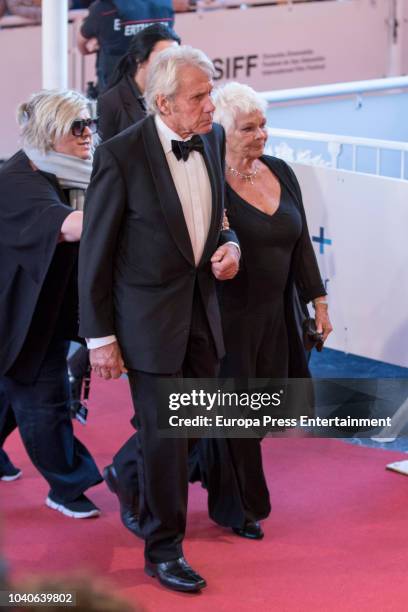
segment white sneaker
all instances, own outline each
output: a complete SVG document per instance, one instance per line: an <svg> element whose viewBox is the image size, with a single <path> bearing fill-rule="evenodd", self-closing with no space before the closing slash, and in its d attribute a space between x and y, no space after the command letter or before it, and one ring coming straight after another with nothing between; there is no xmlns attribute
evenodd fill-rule
<svg viewBox="0 0 408 612"><path fill-rule="evenodd" d="M92 501L83 494L74 500L69 502L65 502L58 500L54 494L49 493L45 503L48 507L60 512L66 516L73 518L80 519L98 517L101 513Z"/></svg>
<svg viewBox="0 0 408 612"><path fill-rule="evenodd" d="M21 477L22 473L22 470L18 469L10 462L0 471L0 481L2 481L7 482L16 480Z"/></svg>

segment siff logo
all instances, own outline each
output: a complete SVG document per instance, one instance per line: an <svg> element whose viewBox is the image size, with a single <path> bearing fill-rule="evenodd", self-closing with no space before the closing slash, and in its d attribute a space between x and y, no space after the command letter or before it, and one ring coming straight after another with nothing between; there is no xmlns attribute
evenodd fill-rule
<svg viewBox="0 0 408 612"><path fill-rule="evenodd" d="M239 56L224 58L226 59L218 58L214 59L213 62L216 73L215 80L236 78L240 74L250 78L251 74L251 71L258 66L258 55L250 55L246 56Z"/></svg>

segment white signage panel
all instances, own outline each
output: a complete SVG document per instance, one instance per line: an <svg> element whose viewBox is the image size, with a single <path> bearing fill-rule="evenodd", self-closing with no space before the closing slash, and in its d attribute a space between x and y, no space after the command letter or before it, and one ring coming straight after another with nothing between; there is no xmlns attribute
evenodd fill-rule
<svg viewBox="0 0 408 612"><path fill-rule="evenodd" d="M401 366L408 367L408 244L406 239L408 223L408 181L300 164L292 164L301 185L308 219L309 227L322 276L325 281L329 295L330 313L334 330L327 343L328 347Z"/></svg>

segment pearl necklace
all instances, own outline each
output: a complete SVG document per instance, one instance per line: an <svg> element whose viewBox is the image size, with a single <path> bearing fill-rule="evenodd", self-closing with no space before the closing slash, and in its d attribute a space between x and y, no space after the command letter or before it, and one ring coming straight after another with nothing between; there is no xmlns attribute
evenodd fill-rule
<svg viewBox="0 0 408 612"><path fill-rule="evenodd" d="M227 164L228 171L234 176L248 182L252 185L254 184L253 180L256 176L258 172L259 168L259 167L260 166L256 165L255 169L252 173L246 174L242 173L236 169L232 167Z"/></svg>

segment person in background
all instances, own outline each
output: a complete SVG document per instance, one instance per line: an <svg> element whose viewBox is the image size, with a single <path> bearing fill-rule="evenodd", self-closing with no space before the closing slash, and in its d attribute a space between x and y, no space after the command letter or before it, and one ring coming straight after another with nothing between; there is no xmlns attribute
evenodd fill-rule
<svg viewBox="0 0 408 612"><path fill-rule="evenodd" d="M305 303L313 302L317 331L322 333L324 341L332 330L328 312L328 303L309 235L300 187L293 171L284 161L264 154L267 135L265 110L266 102L250 87L236 83L228 83L216 92L214 120L224 127L226 134L226 209L230 227L237 233L242 253L242 263L238 275L227 283L218 283L226 354L221 363L220 377L281 379L310 377L306 354L303 346L302 331L296 320L299 298ZM234 532L244 537L258 539L264 537L259 521L269 515L270 509L269 494L263 471L260 439L229 438L225 454L228 459L214 469L231 470L224 480L237 483L235 494L232 487L230 497L236 501L231 507L237 515L237 508L241 508L241 525L236 525Z"/></svg>
<svg viewBox="0 0 408 612"><path fill-rule="evenodd" d="M180 44L180 39L174 31L166 25L159 23L142 30L132 38L128 51L120 60L112 76L109 88L98 99L99 133L102 140L110 138L145 117L146 113L145 103L143 98L148 67L158 52L174 44Z"/></svg>
<svg viewBox="0 0 408 612"><path fill-rule="evenodd" d="M74 9L87 9L91 5L94 0L72 0L71 8Z"/></svg>
<svg viewBox="0 0 408 612"><path fill-rule="evenodd" d="M103 93L109 84L111 76L119 60L127 51L133 36L145 28L157 23L161 23L172 28L174 23L174 12L190 10L190 0L96 0L89 8L89 14L85 19L79 32L77 42L79 51L85 55L93 53L97 53L96 69L99 94Z"/></svg>
<svg viewBox="0 0 408 612"><path fill-rule="evenodd" d="M87 489L101 482L101 475L90 453L74 435L71 419L67 362L67 356L70 340L78 339L77 260L83 219L82 206L92 167L92 139L98 124L90 117L87 98L74 91L44 91L33 95L17 109L23 148L0 167L0 231L2 238L0 246L0 282L2 289L0 300L0 382L4 395L0 417L4 432L9 433L17 426L27 452L33 464L49 484L50 489L45 502L48 507L74 518L98 517L99 509L83 494ZM4 442L4 434L0 432L0 440Z"/></svg>

